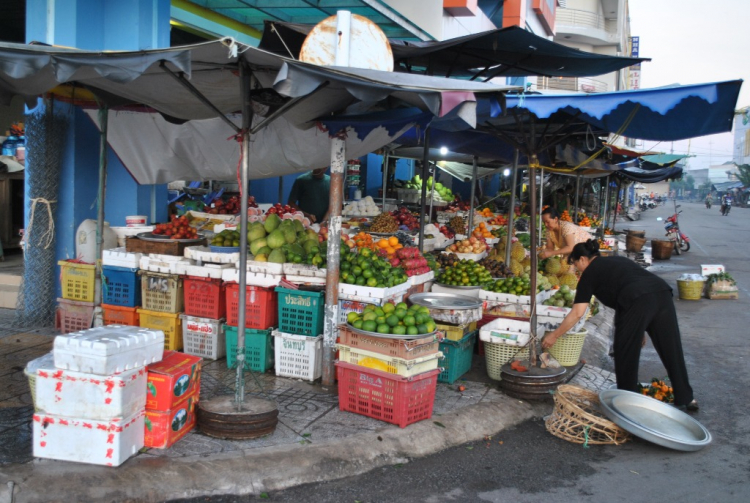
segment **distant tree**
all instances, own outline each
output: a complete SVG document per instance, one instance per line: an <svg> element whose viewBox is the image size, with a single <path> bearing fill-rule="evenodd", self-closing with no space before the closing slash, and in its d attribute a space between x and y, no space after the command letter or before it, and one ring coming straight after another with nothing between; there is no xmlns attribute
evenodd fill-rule
<svg viewBox="0 0 750 503"><path fill-rule="evenodd" d="M744 164L742 165L737 165L738 171L737 175L738 179L743 185L746 188L750 188L750 164Z"/></svg>

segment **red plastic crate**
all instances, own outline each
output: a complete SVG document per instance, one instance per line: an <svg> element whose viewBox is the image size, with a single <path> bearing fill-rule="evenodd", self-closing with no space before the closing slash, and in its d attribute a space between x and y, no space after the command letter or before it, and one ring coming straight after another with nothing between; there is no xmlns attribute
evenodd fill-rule
<svg viewBox="0 0 750 503"><path fill-rule="evenodd" d="M226 311L226 288L221 279L217 279L189 276L185 276L183 281L184 301L184 313L191 316L214 319L220 319L225 317Z"/></svg>
<svg viewBox="0 0 750 503"><path fill-rule="evenodd" d="M429 419L432 415L439 369L426 372L407 378L343 362L336 362L340 410L359 414L397 425L402 428L419 421Z"/></svg>
<svg viewBox="0 0 750 503"><path fill-rule="evenodd" d="M115 305L102 304L103 318L104 325L116 325L139 326L140 317L137 311L139 307L131 307Z"/></svg>
<svg viewBox="0 0 750 503"><path fill-rule="evenodd" d="M92 325L94 316L95 304L91 302L76 301L60 298L58 298L58 304L56 312L56 320L55 327L62 333L71 333L89 329Z"/></svg>
<svg viewBox="0 0 750 503"><path fill-rule="evenodd" d="M246 318L245 327L249 328L265 330L276 326L278 322L278 299L273 287L269 288L250 286L246 286ZM226 324L229 325L237 326L238 322L239 294L239 285L236 283L226 283Z"/></svg>

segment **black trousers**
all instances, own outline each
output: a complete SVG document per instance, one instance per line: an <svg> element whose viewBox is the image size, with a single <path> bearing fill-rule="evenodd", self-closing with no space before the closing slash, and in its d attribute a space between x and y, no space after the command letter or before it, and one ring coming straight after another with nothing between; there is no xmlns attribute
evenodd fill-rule
<svg viewBox="0 0 750 503"><path fill-rule="evenodd" d="M693 398L693 391L689 383L682 347L677 317L671 293L667 290L648 294L638 298L630 307L616 310L614 346L615 371L618 388L637 392L639 360L644 332L648 333L661 360L666 369L673 388L676 406L688 404Z"/></svg>

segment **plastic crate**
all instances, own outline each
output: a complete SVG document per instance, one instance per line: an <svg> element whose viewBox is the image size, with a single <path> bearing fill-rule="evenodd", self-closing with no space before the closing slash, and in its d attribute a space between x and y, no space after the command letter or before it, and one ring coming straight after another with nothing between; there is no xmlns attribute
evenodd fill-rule
<svg viewBox="0 0 750 503"><path fill-rule="evenodd" d="M139 307L141 304L141 283L137 268L130 268L110 266L104 266L102 269L102 302L106 304L129 307Z"/></svg>
<svg viewBox="0 0 750 503"><path fill-rule="evenodd" d="M183 348L184 353L202 357L206 359L215 360L226 356L226 342L224 330L223 320L197 317L183 314L179 316L182 320Z"/></svg>
<svg viewBox="0 0 750 503"><path fill-rule="evenodd" d="M114 305L102 304L103 316L104 325L114 325L139 326L139 322L140 318L136 307L130 307Z"/></svg>
<svg viewBox="0 0 750 503"><path fill-rule="evenodd" d="M463 340L465 336L477 330L477 322L471 322L471 323L462 325L436 324L436 329L444 334L445 338L452 341L459 341Z"/></svg>
<svg viewBox="0 0 750 503"><path fill-rule="evenodd" d="M266 330L277 325L278 315L278 304L277 297L272 288L268 288L253 286L246 286L245 314L246 312L245 327L248 328ZM235 283L226 283L226 311L227 325L238 326L239 302L239 284Z"/></svg>
<svg viewBox="0 0 750 503"><path fill-rule="evenodd" d="M181 350L183 346L182 324L180 318L180 313L165 313L147 310L148 309L137 309L140 318L139 322L141 327L164 331L164 350Z"/></svg>
<svg viewBox="0 0 750 503"><path fill-rule="evenodd" d="M384 355L384 356L411 359L436 354L439 348L439 340L433 335L416 339L391 339L380 337L366 335L355 332L345 325L339 325L339 335L340 343L355 349L361 349Z"/></svg>
<svg viewBox="0 0 750 503"><path fill-rule="evenodd" d="M439 360L443 354L438 352L431 355L424 356L407 360L402 358L393 357L361 349L354 348L338 343L337 348L339 351L339 360L347 363L354 364L364 367L385 372L389 374L396 374L406 378L438 368Z"/></svg>
<svg viewBox="0 0 750 503"><path fill-rule="evenodd" d="M93 302L76 301L61 298L57 298L58 304L56 314L56 321L55 325L56 329L62 333L70 333L90 329L93 322L95 306Z"/></svg>
<svg viewBox="0 0 750 503"><path fill-rule="evenodd" d="M322 358L323 336L312 337L289 334L273 330L275 359L274 365L276 375L312 381L322 376Z"/></svg>
<svg viewBox="0 0 750 503"><path fill-rule="evenodd" d="M477 338L477 331L465 335L460 341L445 340L439 343L440 350L444 355L444 359L441 363L443 370L438 377L438 382L445 382L451 384L471 369L474 350L474 345Z"/></svg>
<svg viewBox="0 0 750 503"><path fill-rule="evenodd" d="M141 285L142 297L142 307L147 310L157 312L176 314L183 311L184 302L183 281L181 277L174 274L160 273L140 270L139 273L142 277Z"/></svg>
<svg viewBox="0 0 750 503"><path fill-rule="evenodd" d="M396 425L403 428L410 424L430 418L432 415L436 390L438 370L429 371L410 378L405 378L343 362L336 362L340 410L351 412L373 418Z"/></svg>
<svg viewBox="0 0 750 503"><path fill-rule="evenodd" d="M95 286L96 266L92 264L79 263L66 261L59 261L58 264L61 269L61 287L63 299L85 302L94 302L95 298Z"/></svg>
<svg viewBox="0 0 750 503"><path fill-rule="evenodd" d="M325 300L324 292L293 290L280 287L275 287L278 294L278 312L279 328L281 332L297 335L316 336L323 332L323 327Z"/></svg>
<svg viewBox="0 0 750 503"><path fill-rule="evenodd" d="M500 343L484 342L484 349L488 376L492 379L497 380L501 380L501 367L516 357L529 359L529 346L522 347Z"/></svg>
<svg viewBox="0 0 750 503"><path fill-rule="evenodd" d="M260 372L265 372L274 365L274 358L273 339L271 335L272 330L265 330L249 329L245 328L245 369ZM228 369L236 366L237 346L237 327L226 324L225 329L227 360Z"/></svg>
<svg viewBox="0 0 750 503"><path fill-rule="evenodd" d="M226 288L220 279L205 278L190 276L186 276L183 281L184 301L184 313L191 316L214 319L220 319L226 317Z"/></svg>

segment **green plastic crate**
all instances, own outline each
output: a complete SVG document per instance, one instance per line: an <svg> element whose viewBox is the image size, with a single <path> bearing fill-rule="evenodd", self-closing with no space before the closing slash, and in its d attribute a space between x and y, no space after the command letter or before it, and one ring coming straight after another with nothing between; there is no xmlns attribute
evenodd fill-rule
<svg viewBox="0 0 750 503"><path fill-rule="evenodd" d="M323 328L325 301L325 292L295 290L278 287L274 290L278 293L279 326L278 331L295 335L302 335L315 337L323 333Z"/></svg>
<svg viewBox="0 0 750 503"><path fill-rule="evenodd" d="M273 338L271 335L272 330L245 329L245 369L260 372L265 372L272 367L274 363L274 357ZM236 366L237 341L237 327L229 325L225 325L226 348L227 354L227 364L228 368L232 368Z"/></svg>
<svg viewBox="0 0 750 503"><path fill-rule="evenodd" d="M444 360L440 363L444 370L438 375L438 382L445 382L449 384L453 383L460 377L471 369L474 345L477 337L477 330L466 335L459 341L445 340L440 342L439 349L444 355Z"/></svg>

